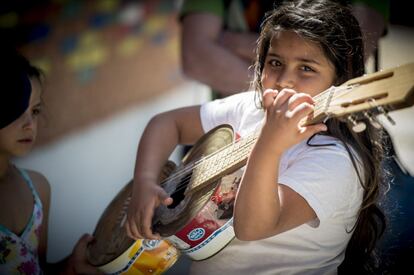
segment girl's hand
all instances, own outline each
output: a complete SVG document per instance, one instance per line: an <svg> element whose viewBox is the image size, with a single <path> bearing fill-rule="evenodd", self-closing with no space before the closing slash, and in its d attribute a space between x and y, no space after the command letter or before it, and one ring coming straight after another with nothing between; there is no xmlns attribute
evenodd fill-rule
<svg viewBox="0 0 414 275"><path fill-rule="evenodd" d="M279 92L275 90L267 89L263 95L263 101L266 112L266 119L260 135L261 142L265 142L269 146L268 150L271 150L275 153L280 154L287 149L303 140L308 138L318 132L327 130L326 125L322 124L319 124L307 126L301 126L300 122L313 112L314 108L314 101L310 95L302 93L297 93L296 91L289 89L284 89Z"/></svg>
<svg viewBox="0 0 414 275"><path fill-rule="evenodd" d="M84 234L78 241L74 248L72 253L69 257L66 264L65 269L61 274L69 275L76 274L87 274L91 275L100 274L105 274L96 267L92 265L88 262L86 253L87 245L94 240L93 236L88 234Z"/></svg>
<svg viewBox="0 0 414 275"><path fill-rule="evenodd" d="M162 204L165 205L170 205L173 201L156 180L134 178L134 188L127 214L127 219L125 225L128 237L135 239L160 239L159 234L153 233L151 227L155 208Z"/></svg>

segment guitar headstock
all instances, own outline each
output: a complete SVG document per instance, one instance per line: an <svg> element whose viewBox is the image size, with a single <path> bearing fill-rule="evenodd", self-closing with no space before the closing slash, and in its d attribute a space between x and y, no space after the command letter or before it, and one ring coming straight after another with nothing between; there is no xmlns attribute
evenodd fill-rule
<svg viewBox="0 0 414 275"><path fill-rule="evenodd" d="M337 117L345 120L346 119L355 124L361 117L365 117L374 122L376 114L386 114L390 111L400 109L414 105L414 63L405 65L366 75L349 80L339 87L332 87L324 92L315 99L316 104L313 118L304 124L307 125L320 122L329 117Z"/></svg>

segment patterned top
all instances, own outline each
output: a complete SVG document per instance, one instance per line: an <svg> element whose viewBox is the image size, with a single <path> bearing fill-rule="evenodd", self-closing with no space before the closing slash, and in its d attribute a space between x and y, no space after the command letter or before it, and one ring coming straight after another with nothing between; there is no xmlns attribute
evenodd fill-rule
<svg viewBox="0 0 414 275"><path fill-rule="evenodd" d="M43 215L41 201L28 174L23 169L18 169L31 190L34 198L34 203L33 212L28 224L20 236L12 232L7 228L0 224L0 274L5 274L9 275L16 274L28 274L32 275L37 274L42 274L42 272L39 261L38 252L39 239Z"/></svg>

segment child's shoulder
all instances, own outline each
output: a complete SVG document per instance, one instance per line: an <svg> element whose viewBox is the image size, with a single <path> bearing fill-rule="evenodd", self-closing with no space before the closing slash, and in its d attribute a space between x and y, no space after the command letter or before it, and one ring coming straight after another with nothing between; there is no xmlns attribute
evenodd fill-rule
<svg viewBox="0 0 414 275"><path fill-rule="evenodd" d="M49 183L46 177L40 172L32 170L26 169L24 169L27 173L31 179L31 180L36 182L40 184L47 185L49 185Z"/></svg>
<svg viewBox="0 0 414 275"><path fill-rule="evenodd" d="M49 182L45 176L41 173L37 171L25 169L25 170L30 178L34 186L34 187L39 194L43 201L43 198L48 198L50 195L50 186Z"/></svg>

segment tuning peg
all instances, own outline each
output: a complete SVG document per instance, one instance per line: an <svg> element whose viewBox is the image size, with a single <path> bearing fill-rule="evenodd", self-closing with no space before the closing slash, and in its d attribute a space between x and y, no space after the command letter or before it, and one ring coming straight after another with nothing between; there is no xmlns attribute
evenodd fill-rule
<svg viewBox="0 0 414 275"><path fill-rule="evenodd" d="M384 115L387 119L392 125L396 125L396 123L388 113L384 113Z"/></svg>
<svg viewBox="0 0 414 275"><path fill-rule="evenodd" d="M388 121L393 125L397 124L396 123L388 113L388 111L381 106L377 106L377 111L381 114L383 114Z"/></svg>
<svg viewBox="0 0 414 275"><path fill-rule="evenodd" d="M375 128L378 129L382 128L382 126L376 117L375 117L370 113L366 111L363 113L365 117L369 120L370 124Z"/></svg>
<svg viewBox="0 0 414 275"><path fill-rule="evenodd" d="M352 126L352 130L357 133L364 131L366 128L366 124L363 122L357 122L355 118L351 115L346 118L351 122Z"/></svg>
<svg viewBox="0 0 414 275"><path fill-rule="evenodd" d="M386 118L392 125L396 125L396 123L388 113L389 112L384 112L383 114Z"/></svg>
<svg viewBox="0 0 414 275"><path fill-rule="evenodd" d="M388 112L385 108L381 106L376 103L375 99L371 99L367 102L371 105L376 108L376 109L379 114L383 114L389 122L393 125L397 124L396 123L388 113Z"/></svg>

